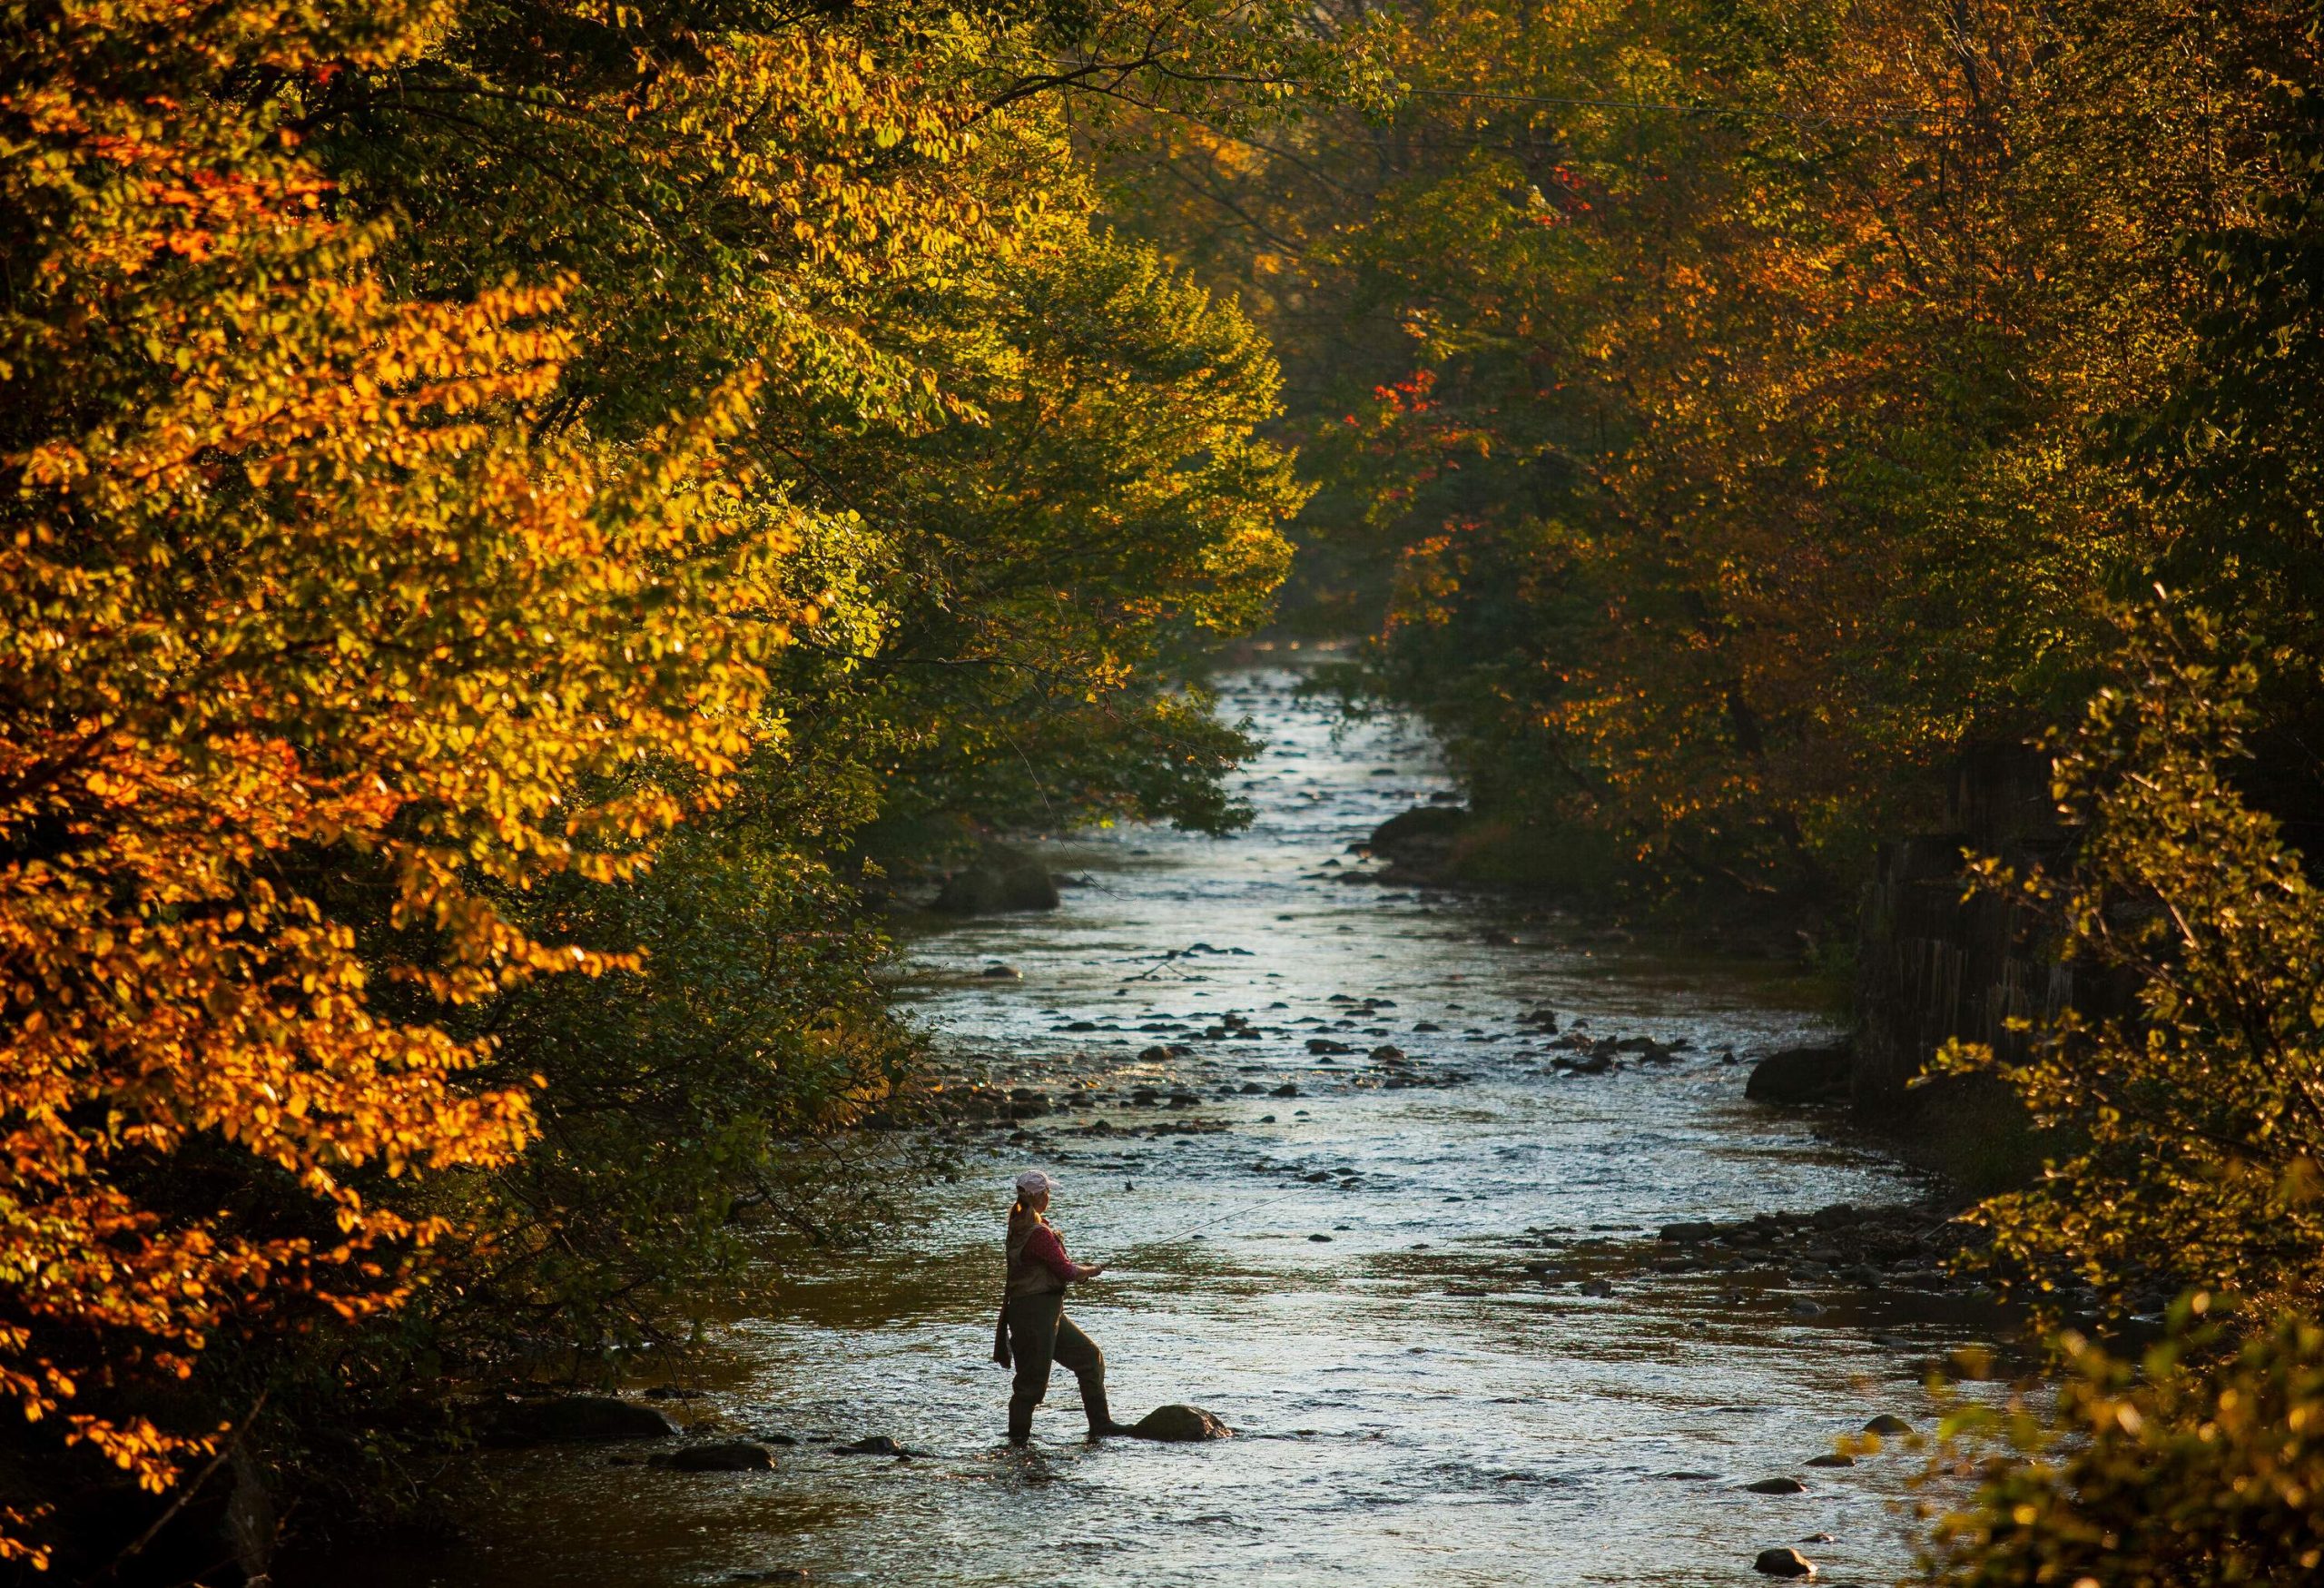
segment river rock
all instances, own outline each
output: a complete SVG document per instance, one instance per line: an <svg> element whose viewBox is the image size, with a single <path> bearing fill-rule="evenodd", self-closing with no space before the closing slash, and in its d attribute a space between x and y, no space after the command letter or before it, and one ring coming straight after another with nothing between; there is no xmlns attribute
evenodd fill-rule
<svg viewBox="0 0 2324 1588"><path fill-rule="evenodd" d="M1788 1495L1805 1493L1807 1487L1800 1479L1788 1476L1777 1476L1758 1481L1745 1485L1748 1492L1765 1494Z"/></svg>
<svg viewBox="0 0 2324 1588"><path fill-rule="evenodd" d="M1754 1569L1763 1574L1790 1578L1804 1578L1816 1576L1817 1570L1817 1566L1795 1548L1787 1546L1761 1551L1755 1560Z"/></svg>
<svg viewBox="0 0 2324 1588"><path fill-rule="evenodd" d="M1436 880L1449 865L1457 843L1471 820L1468 811L1455 806L1413 807L1375 828L1367 845L1376 857L1390 863L1392 881L1428 883Z"/></svg>
<svg viewBox="0 0 2324 1588"><path fill-rule="evenodd" d="M1907 1435L1912 1432L1911 1425L1904 1419L1892 1414L1882 1414L1869 1420L1864 1426L1864 1432L1886 1436Z"/></svg>
<svg viewBox="0 0 2324 1588"><path fill-rule="evenodd" d="M890 1435L872 1435L849 1444L830 1446L832 1454L854 1455L904 1456L914 1454Z"/></svg>
<svg viewBox="0 0 2324 1588"><path fill-rule="evenodd" d="M1448 842L1469 823L1469 812L1457 806L1413 807L1382 824L1372 833L1367 845L1377 853L1425 842Z"/></svg>
<svg viewBox="0 0 2324 1588"><path fill-rule="evenodd" d="M1203 1409L1181 1403L1161 1406L1122 1431L1133 1437L1167 1442L1196 1442L1232 1437L1232 1431L1219 1418Z"/></svg>
<svg viewBox="0 0 2324 1588"><path fill-rule="evenodd" d="M1850 1094L1852 1077L1852 1051L1846 1045L1786 1050L1771 1055L1755 1066L1747 1082L1746 1096L1752 1100L1777 1106L1793 1106L1846 1100Z"/></svg>
<svg viewBox="0 0 2324 1588"><path fill-rule="evenodd" d="M1056 910L1062 901L1050 872L1035 861L1019 856L994 855L969 866L947 878L931 907L940 912L962 915Z"/></svg>
<svg viewBox="0 0 2324 1588"><path fill-rule="evenodd" d="M773 1452L765 1445L750 1441L731 1441L685 1447L671 1453L658 1463L674 1470L690 1472L732 1472L769 1471L774 1468Z"/></svg>
<svg viewBox="0 0 2324 1588"><path fill-rule="evenodd" d="M1719 1233L1719 1225L1708 1221L1681 1221L1662 1226L1658 1238L1663 1242L1674 1244L1690 1244L1709 1240Z"/></svg>
<svg viewBox="0 0 2324 1588"><path fill-rule="evenodd" d="M1841 1453L1826 1453L1810 1458L1805 1463L1807 1466L1824 1468L1839 1468L1851 1467L1856 1464L1853 1455Z"/></svg>
<svg viewBox="0 0 2324 1588"><path fill-rule="evenodd" d="M571 1396L551 1399L527 1401L509 1409L501 1421L506 1431L517 1438L550 1442L606 1442L672 1437L679 1431L659 1410L611 1396Z"/></svg>

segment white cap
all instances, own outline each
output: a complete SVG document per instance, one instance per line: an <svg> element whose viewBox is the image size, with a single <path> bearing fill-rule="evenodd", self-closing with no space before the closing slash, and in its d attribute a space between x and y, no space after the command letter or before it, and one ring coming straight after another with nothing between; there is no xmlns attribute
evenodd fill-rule
<svg viewBox="0 0 2324 1588"><path fill-rule="evenodd" d="M1015 1189L1020 1197L1045 1194L1053 1190L1053 1183L1046 1174L1037 1169L1028 1169L1015 1178Z"/></svg>

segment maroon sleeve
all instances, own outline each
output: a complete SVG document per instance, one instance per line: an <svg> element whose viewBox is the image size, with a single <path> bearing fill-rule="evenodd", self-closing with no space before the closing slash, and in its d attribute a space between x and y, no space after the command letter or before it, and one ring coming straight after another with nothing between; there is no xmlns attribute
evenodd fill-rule
<svg viewBox="0 0 2324 1588"><path fill-rule="evenodd" d="M1025 1256L1044 1266L1063 1283L1071 1284L1082 1277L1082 1270L1068 1259L1061 1240L1053 1229L1045 1225L1032 1232L1025 1247Z"/></svg>

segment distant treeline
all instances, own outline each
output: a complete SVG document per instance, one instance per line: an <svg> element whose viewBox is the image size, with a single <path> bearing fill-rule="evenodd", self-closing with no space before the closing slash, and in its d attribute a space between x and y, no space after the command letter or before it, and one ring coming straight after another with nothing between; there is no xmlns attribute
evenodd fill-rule
<svg viewBox="0 0 2324 1588"><path fill-rule="evenodd" d="M2324 107L2317 16L2309 5L2083 0L2037 6L1889 0L1589 0L1544 7L1413 0L1375 44L1404 98L1384 117L1344 113L1258 135L1159 121L1115 169L1147 229L1197 269L1236 281L1285 364L1294 434L1323 489L1303 519L1299 603L1311 620L1376 631L1370 681L1423 705L1446 733L1482 810L1516 833L1487 863L1548 883L1722 891L1846 915L1878 838L1934 824L1945 768L1964 748L2009 744L2077 715L2116 644L2115 611L2156 598L2210 609L2264 672L2250 786L2307 834L2324 814L2316 666L2324 603Z"/></svg>

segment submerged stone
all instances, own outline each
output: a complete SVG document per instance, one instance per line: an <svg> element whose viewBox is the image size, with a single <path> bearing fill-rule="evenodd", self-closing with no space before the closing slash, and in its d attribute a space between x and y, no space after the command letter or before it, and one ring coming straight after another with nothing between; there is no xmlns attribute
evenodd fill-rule
<svg viewBox="0 0 2324 1588"><path fill-rule="evenodd" d="M889 1435L872 1435L849 1444L832 1445L831 1450L832 1454L857 1455L904 1456L913 1453Z"/></svg>
<svg viewBox="0 0 2324 1588"><path fill-rule="evenodd" d="M1754 1569L1763 1574L1792 1578L1814 1577L1817 1573L1817 1566L1796 1549L1787 1546L1762 1551L1754 1561Z"/></svg>
<svg viewBox="0 0 2324 1588"><path fill-rule="evenodd" d="M1232 1437L1232 1430L1212 1413L1183 1403L1161 1406L1122 1431L1133 1437L1166 1442L1196 1442Z"/></svg>
<svg viewBox="0 0 2324 1588"><path fill-rule="evenodd" d="M772 1471L775 1465L773 1453L766 1445L749 1441L731 1441L686 1447L670 1454L659 1463L675 1470L691 1472L725 1472Z"/></svg>

